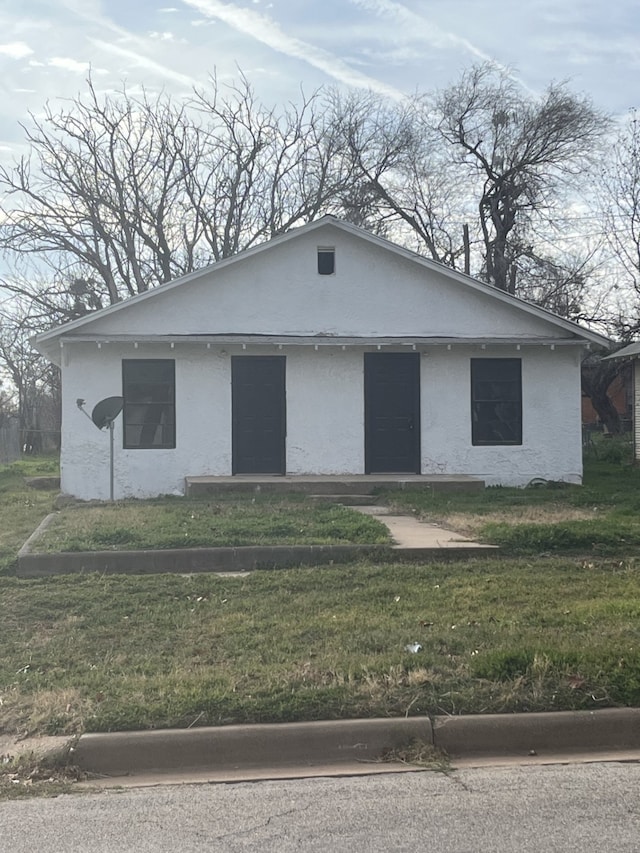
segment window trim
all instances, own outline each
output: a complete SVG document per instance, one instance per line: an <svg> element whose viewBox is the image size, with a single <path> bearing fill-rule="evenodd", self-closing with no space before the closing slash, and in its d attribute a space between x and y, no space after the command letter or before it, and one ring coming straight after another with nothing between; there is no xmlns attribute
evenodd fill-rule
<svg viewBox="0 0 640 853"><path fill-rule="evenodd" d="M470 403L471 425L471 440L472 446L523 446L523 405L522 382L522 358L507 358L493 357L491 358L470 358ZM515 431L517 436L514 440L488 439L480 439L477 434L479 425L476 419L476 404L483 403L491 403L516 404L518 408L518 417ZM485 365L489 363L510 363L517 366L517 378L496 381L516 383L517 391L517 399L502 399L482 400L477 398L476 391L477 382L488 381L474 375L477 366L481 364Z"/></svg>
<svg viewBox="0 0 640 853"><path fill-rule="evenodd" d="M317 246L317 269L318 275L326 276L336 275L336 256L335 247L331 246ZM321 263L320 256L323 255L331 255L332 259L332 268L331 272L325 272L321 271Z"/></svg>
<svg viewBox="0 0 640 853"><path fill-rule="evenodd" d="M123 449L132 450L166 450L175 449L177 432L176 427L176 402L175 359L153 358L133 358L129 359L122 359L122 395L124 400L123 409L123 416L122 443ZM172 380L170 384L171 392L170 401L165 402L165 406L171 409L172 415L172 443L167 442L160 444L127 443L127 411L128 405L145 405L140 403L127 402L127 386L136 384L126 378L126 364L157 363L171 363L172 369ZM166 382L152 383L164 386L170 385ZM164 430L168 426L158 423Z"/></svg>

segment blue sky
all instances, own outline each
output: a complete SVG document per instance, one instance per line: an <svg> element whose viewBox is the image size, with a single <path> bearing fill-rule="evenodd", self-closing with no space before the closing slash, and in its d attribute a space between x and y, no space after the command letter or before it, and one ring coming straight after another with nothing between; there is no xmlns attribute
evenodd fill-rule
<svg viewBox="0 0 640 853"><path fill-rule="evenodd" d="M143 85L150 92L165 90L179 96L204 83L215 69L220 81L231 81L241 68L267 103L297 98L301 84L308 94L323 84L370 89L399 98L405 93L445 86L474 61L490 59L511 69L523 86L535 93L553 80L570 79L573 90L589 94L597 106L616 116L640 104L640 5L637 0L497 0L157 0L2 0L0 7L0 76L3 92L0 101L0 159L19 153L22 134L18 123L27 119L28 110L38 114L46 100L74 96L82 91L89 68L98 91L115 91L125 82L133 94Z"/></svg>

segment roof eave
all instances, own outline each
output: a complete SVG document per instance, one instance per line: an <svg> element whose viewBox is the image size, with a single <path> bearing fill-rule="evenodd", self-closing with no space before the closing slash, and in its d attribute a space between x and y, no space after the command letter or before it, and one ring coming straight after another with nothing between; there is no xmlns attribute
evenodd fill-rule
<svg viewBox="0 0 640 853"><path fill-rule="evenodd" d="M37 335L32 342L36 349L49 357L43 345L68 333L145 300L226 267L317 229L329 225L394 253L439 274L444 275L462 284L507 304L514 305L533 316L551 323L590 343L603 349L610 349L614 344L608 338L586 329L547 310L534 305L465 274L447 267L442 264L419 255L386 239L370 233L360 227L327 215L241 252L233 256L160 285L148 291Z"/></svg>

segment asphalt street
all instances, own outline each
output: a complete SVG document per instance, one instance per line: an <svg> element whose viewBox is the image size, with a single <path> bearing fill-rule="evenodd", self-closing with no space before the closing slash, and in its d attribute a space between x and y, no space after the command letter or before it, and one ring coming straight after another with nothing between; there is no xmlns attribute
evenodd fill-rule
<svg viewBox="0 0 640 853"><path fill-rule="evenodd" d="M352 853L387 853L391 851L432 851L456 853L587 851L640 851L640 763L608 763L475 769L446 774L435 772L350 778L332 778L233 784L168 785L0 803L0 850L22 853L44 850L54 853L135 853L235 851L348 851Z"/></svg>

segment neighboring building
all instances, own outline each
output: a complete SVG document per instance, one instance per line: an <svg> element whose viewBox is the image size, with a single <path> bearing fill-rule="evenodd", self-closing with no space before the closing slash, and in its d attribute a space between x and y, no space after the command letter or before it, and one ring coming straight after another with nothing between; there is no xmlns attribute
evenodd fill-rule
<svg viewBox="0 0 640 853"><path fill-rule="evenodd" d="M325 217L240 254L38 336L34 346L62 368L63 410L61 470L63 491L85 499L108 497L108 440L77 410L78 397L92 405L106 396L124 395L124 410L115 427L115 497L183 493L185 475L271 474L275 475L399 473L477 475L490 484L524 485L535 477L580 482L582 473L580 362L585 347L608 348L608 339L333 217Z"/></svg>
<svg viewBox="0 0 640 853"><path fill-rule="evenodd" d="M640 341L626 346L609 356L610 359L625 359L632 362L632 399L631 404L633 425L634 457L635 461L640 461L640 352Z"/></svg>
<svg viewBox="0 0 640 853"><path fill-rule="evenodd" d="M633 390L630 373L624 372L623 374L616 376L607 389L607 394L612 404L620 417L625 431L629 430L629 425L632 413L633 397ZM600 418L588 394L583 391L582 396L582 421L584 426L597 427L601 424Z"/></svg>

